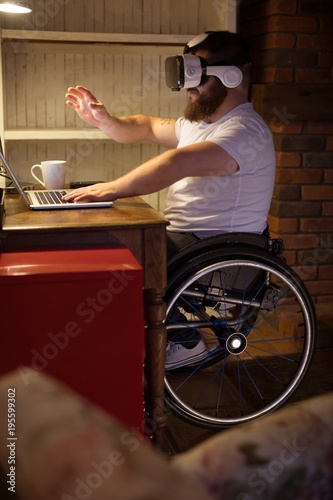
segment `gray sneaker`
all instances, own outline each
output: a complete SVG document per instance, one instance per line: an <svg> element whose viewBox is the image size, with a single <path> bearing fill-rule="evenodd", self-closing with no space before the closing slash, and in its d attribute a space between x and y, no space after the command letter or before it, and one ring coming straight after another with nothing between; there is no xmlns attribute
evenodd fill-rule
<svg viewBox="0 0 333 500"><path fill-rule="evenodd" d="M169 341L167 345L166 356L166 360L165 369L170 370L181 367L189 365L203 360L207 357L208 351L204 341L201 339L196 346L190 349L186 348L182 344Z"/></svg>

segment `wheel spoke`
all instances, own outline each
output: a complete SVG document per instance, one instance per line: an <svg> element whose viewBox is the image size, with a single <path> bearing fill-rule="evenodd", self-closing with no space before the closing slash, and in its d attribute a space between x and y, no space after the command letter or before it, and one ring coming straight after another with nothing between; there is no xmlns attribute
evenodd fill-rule
<svg viewBox="0 0 333 500"><path fill-rule="evenodd" d="M250 355L250 356L256 364L258 364L263 370L274 378L279 384L284 385L282 381L276 376L275 377L274 373L270 370L262 363L260 361L258 358L254 358L254 357Z"/></svg>

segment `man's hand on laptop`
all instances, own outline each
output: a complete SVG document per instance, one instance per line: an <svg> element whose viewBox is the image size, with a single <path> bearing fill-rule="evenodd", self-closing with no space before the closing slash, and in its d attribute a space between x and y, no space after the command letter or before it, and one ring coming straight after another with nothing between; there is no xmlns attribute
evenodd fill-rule
<svg viewBox="0 0 333 500"><path fill-rule="evenodd" d="M76 189L67 194L63 196L63 199L68 202L74 202L74 203L86 201L114 201L116 198L111 187L113 182L107 183L101 183L86 187Z"/></svg>

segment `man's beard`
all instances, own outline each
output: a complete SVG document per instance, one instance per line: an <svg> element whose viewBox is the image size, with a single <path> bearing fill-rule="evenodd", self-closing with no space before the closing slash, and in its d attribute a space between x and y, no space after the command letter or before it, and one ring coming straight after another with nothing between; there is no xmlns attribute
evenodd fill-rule
<svg viewBox="0 0 333 500"><path fill-rule="evenodd" d="M184 113L184 117L190 121L202 121L200 120L209 121L209 117L210 117L224 101L227 95L227 88L216 78L210 88L204 94L200 94L198 98L193 102L189 100L185 108Z"/></svg>

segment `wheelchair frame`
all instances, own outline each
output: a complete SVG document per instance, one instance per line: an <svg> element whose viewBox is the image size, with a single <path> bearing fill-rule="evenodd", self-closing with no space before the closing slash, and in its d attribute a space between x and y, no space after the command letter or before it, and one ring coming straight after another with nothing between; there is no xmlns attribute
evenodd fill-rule
<svg viewBox="0 0 333 500"><path fill-rule="evenodd" d="M189 329L196 329L205 341L209 353L203 361L165 372L166 405L187 421L209 428L227 427L260 417L276 409L286 402L298 388L309 368L316 344L316 317L313 302L305 285L298 275L279 256L283 251L283 241L250 233L231 233L208 238L188 246L168 263L168 287L166 293L167 312L166 331L177 330L180 335ZM175 306L180 310L183 320L174 321L171 312Z"/></svg>

